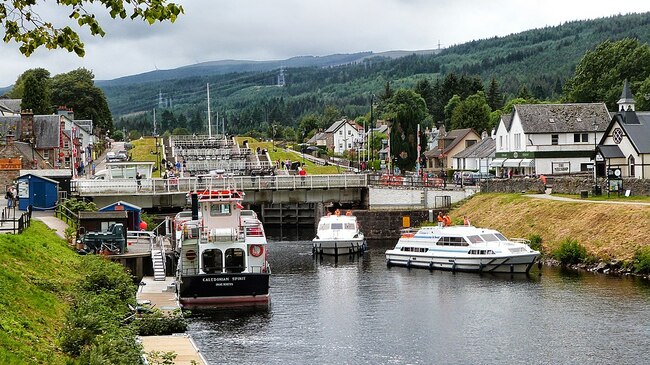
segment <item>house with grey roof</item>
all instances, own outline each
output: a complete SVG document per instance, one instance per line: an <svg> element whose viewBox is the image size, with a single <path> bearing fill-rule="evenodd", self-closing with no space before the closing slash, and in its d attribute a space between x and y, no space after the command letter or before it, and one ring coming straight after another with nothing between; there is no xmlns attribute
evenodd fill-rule
<svg viewBox="0 0 650 365"><path fill-rule="evenodd" d="M340 154L345 151L356 148L362 145L363 141L362 132L363 127L359 127L354 121L344 119L335 122L325 131L326 137L326 147L336 153Z"/></svg>
<svg viewBox="0 0 650 365"><path fill-rule="evenodd" d="M22 99L13 99L2 97L0 97L0 116L19 116L21 111L21 105Z"/></svg>
<svg viewBox="0 0 650 365"><path fill-rule="evenodd" d="M596 149L596 163L599 176L611 175L615 172L620 171L620 177L650 179L650 112L636 112L635 107L635 101L628 84L627 79L624 84L622 95L618 102L619 110L614 114L601 139Z"/></svg>
<svg viewBox="0 0 650 365"><path fill-rule="evenodd" d="M426 169L437 173L449 169L461 169L452 157L481 140L480 136L477 132L470 128L458 129L446 132L444 126L440 126L438 134L438 146L424 153L426 160Z"/></svg>
<svg viewBox="0 0 650 365"><path fill-rule="evenodd" d="M453 165L458 167L461 170L471 170L480 172L485 174L489 173L491 163L495 155L496 145L495 140L491 137L484 133L481 140L453 156Z"/></svg>
<svg viewBox="0 0 650 365"><path fill-rule="evenodd" d="M497 169L497 176L505 172L512 175L563 174L593 171L593 159L596 142L603 134L610 120L610 115L604 103L575 103L571 104L516 104L510 117L503 115L495 132L496 144L495 157L490 166Z"/></svg>

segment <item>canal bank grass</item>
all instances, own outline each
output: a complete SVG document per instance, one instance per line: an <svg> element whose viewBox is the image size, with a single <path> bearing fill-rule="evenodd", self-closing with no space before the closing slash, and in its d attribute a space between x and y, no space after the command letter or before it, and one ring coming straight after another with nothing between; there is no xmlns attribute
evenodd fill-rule
<svg viewBox="0 0 650 365"><path fill-rule="evenodd" d="M137 162L151 162L158 163L158 158L156 152L156 139L153 137L142 137L142 138L135 140L131 142L132 146L133 146L129 152L132 161ZM160 171L155 171L152 173L152 177L160 177Z"/></svg>
<svg viewBox="0 0 650 365"><path fill-rule="evenodd" d="M68 247L67 243L41 222L32 220L30 227L20 235L0 234L0 322L0 364L65 364L70 360L58 347L58 337L64 326L65 316L75 283L82 277L78 271L80 256Z"/></svg>
<svg viewBox="0 0 650 365"><path fill-rule="evenodd" d="M473 196L450 213L457 223L466 214L474 226L498 229L509 237L520 237L527 238L533 235L539 235L542 239L541 247L545 254L549 254L558 248L565 239L574 239L587 249L587 254L599 259L608 260L615 259L629 261L633 259L635 253L639 248L650 246L650 206L645 206L618 204L606 204L558 201L527 197L520 194L479 193Z"/></svg>
<svg viewBox="0 0 650 365"><path fill-rule="evenodd" d="M271 159L274 163L279 160L283 162L287 160L294 161L298 161L302 162L302 156L300 153L290 152L286 151L276 143L269 142L263 141L259 141L250 137L240 136L235 138L239 145L243 147L243 141L247 140L250 148L254 151L259 147L267 150ZM305 169L308 174L318 175L327 174L336 174L345 172L345 169L333 165L323 166L319 165L304 159Z"/></svg>

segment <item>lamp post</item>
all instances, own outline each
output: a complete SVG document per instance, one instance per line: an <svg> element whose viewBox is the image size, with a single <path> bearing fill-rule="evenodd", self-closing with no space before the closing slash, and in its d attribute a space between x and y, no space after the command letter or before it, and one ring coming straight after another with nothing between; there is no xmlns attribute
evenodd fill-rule
<svg viewBox="0 0 650 365"><path fill-rule="evenodd" d="M371 163L374 162L374 153L372 143L372 139L374 131L374 117L373 113L374 99L375 95L371 93L370 106L370 121L369 125L370 133L369 147L370 159Z"/></svg>
<svg viewBox="0 0 650 365"><path fill-rule="evenodd" d="M596 169L597 161L597 133L598 125L596 119L596 117L594 117L593 125L594 135L594 158L593 167L594 187L594 192L596 192L597 186L597 173Z"/></svg>

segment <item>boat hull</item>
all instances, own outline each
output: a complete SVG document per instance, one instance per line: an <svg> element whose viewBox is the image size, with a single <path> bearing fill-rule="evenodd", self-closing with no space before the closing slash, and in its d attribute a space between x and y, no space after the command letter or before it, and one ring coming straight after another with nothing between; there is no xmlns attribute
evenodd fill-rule
<svg viewBox="0 0 650 365"><path fill-rule="evenodd" d="M418 268L423 268L433 270L443 270L473 272L516 273L528 273L535 262L539 254L535 253L530 253L518 255L479 257L439 256L429 255L405 254L398 251L392 252L390 250L386 252L386 261L388 266L400 266Z"/></svg>
<svg viewBox="0 0 650 365"><path fill-rule="evenodd" d="M340 255L346 255L358 253L365 251L366 247L365 239L361 239L357 240L314 240L312 245L314 254L331 255L337 256Z"/></svg>
<svg viewBox="0 0 650 365"><path fill-rule="evenodd" d="M269 301L269 273L221 273L217 274L185 275L180 278L177 283L178 300L182 308L187 309L192 309L210 307L222 305L267 305Z"/></svg>

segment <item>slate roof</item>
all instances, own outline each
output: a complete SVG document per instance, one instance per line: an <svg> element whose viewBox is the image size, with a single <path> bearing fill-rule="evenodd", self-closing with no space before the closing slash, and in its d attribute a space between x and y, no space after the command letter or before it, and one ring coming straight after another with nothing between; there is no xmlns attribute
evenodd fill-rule
<svg viewBox="0 0 650 365"><path fill-rule="evenodd" d="M92 134L92 120L74 120L72 121L85 131L90 134Z"/></svg>
<svg viewBox="0 0 650 365"><path fill-rule="evenodd" d="M501 119L503 120L506 131L509 131L512 124L512 114L503 114L505 115L501 115Z"/></svg>
<svg viewBox="0 0 650 365"><path fill-rule="evenodd" d="M0 116L0 136L5 137L8 131L12 129L15 138L19 138L17 128L19 123L21 119L20 115L15 116Z"/></svg>
<svg viewBox="0 0 650 365"><path fill-rule="evenodd" d="M60 120L60 116L56 115L38 115L34 117L34 133L36 141L36 149L42 149L59 148Z"/></svg>
<svg viewBox="0 0 650 365"><path fill-rule="evenodd" d="M650 112L634 112L636 116L635 120L639 122L631 124L627 123L623 116L628 116L627 111L625 114L617 113L614 117L619 120L619 124L639 154L650 154Z"/></svg>
<svg viewBox="0 0 650 365"><path fill-rule="evenodd" d="M324 132L318 132L311 138L306 142L309 144L313 144L317 143L317 141L326 139L326 136Z"/></svg>
<svg viewBox="0 0 650 365"><path fill-rule="evenodd" d="M337 121L332 124L325 132L326 133L333 133L337 131L340 127L349 122L345 119L339 121Z"/></svg>
<svg viewBox="0 0 650 365"><path fill-rule="evenodd" d="M483 158L494 157L496 149L496 143L494 139L487 137L489 138L485 138L471 146L453 156L453 158Z"/></svg>
<svg viewBox="0 0 650 365"><path fill-rule="evenodd" d="M431 150L424 152L424 156L428 158L436 158L446 153L455 147L459 143L463 140L463 138L473 131L470 127L465 129L458 129L450 131L443 137L439 137L440 139L449 140L445 143L446 147L442 150L437 147Z"/></svg>
<svg viewBox="0 0 650 365"><path fill-rule="evenodd" d="M16 99L0 98L0 108L1 110L16 114L20 114L21 110L21 105L22 99Z"/></svg>
<svg viewBox="0 0 650 365"><path fill-rule="evenodd" d="M595 119L597 126L596 131L602 132L606 129L611 119L611 117L604 103L577 103L573 104L522 104L513 106L521 121L524 132L528 134L553 133L594 132L593 124Z"/></svg>
<svg viewBox="0 0 650 365"><path fill-rule="evenodd" d="M623 88L622 93L619 100L616 104L631 104L635 103L633 95L629 87L628 81L629 80L625 79Z"/></svg>
<svg viewBox="0 0 650 365"><path fill-rule="evenodd" d="M604 158L625 158L625 156L620 149L618 145L601 145L596 148L600 151Z"/></svg>

